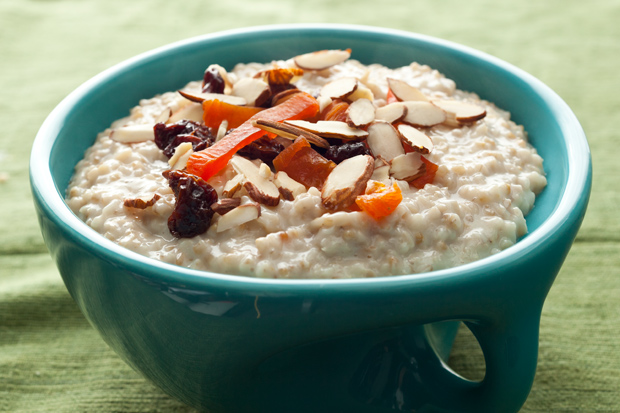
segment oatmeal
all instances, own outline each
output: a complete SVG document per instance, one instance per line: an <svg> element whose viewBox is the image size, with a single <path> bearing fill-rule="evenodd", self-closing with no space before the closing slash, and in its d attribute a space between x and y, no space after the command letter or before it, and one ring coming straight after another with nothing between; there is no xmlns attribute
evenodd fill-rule
<svg viewBox="0 0 620 413"><path fill-rule="evenodd" d="M210 65L202 81L190 82L184 89L143 100L125 117L102 132L77 166L66 194L71 209L94 230L122 246L149 257L193 269L266 278L337 278L370 277L418 273L457 266L489 256L513 245L527 230L524 216L533 208L535 197L546 185L542 159L528 142L524 129L510 120L510 114L470 93L456 89L455 83L430 67L414 63L394 70L377 64L366 65L349 58L350 50L319 51L279 62L239 64L230 72L217 65Z"/></svg>

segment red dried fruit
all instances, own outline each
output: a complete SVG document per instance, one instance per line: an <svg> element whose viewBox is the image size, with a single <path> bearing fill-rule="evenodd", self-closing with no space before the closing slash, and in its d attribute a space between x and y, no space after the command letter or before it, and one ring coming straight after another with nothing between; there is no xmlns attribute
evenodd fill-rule
<svg viewBox="0 0 620 413"><path fill-rule="evenodd" d="M196 122L188 120L182 120L173 124L167 125L163 123L159 123L154 126L155 143L164 153L168 158L172 157L177 146L184 142L191 142L194 151L199 151L207 148L213 143L214 139L209 128Z"/></svg>
<svg viewBox="0 0 620 413"><path fill-rule="evenodd" d="M326 151L324 155L328 159L338 164L346 159L359 155L372 155L368 147L364 141L356 141L354 142L346 142L340 145L331 145Z"/></svg>
<svg viewBox="0 0 620 413"><path fill-rule="evenodd" d="M209 228L211 219L214 213L211 207L211 205L218 201L218 195L214 188L202 179L194 175L178 170L168 170L163 173L175 195L176 199L175 208L168 220L168 227L172 235L181 238L190 238L203 233Z"/></svg>
<svg viewBox="0 0 620 413"><path fill-rule="evenodd" d="M259 159L265 163L271 164L276 156L284 150L284 146L276 140L264 136L239 150L238 154L250 159Z"/></svg>
<svg viewBox="0 0 620 413"><path fill-rule="evenodd" d="M208 179L224 168L232 157L238 150L264 135L264 131L252 125L253 120L260 119L277 121L307 119L315 116L319 109L319 105L315 98L306 93L301 92L295 94L289 99L275 107L270 108L258 113L213 145L202 151L196 151L188 158L187 171L205 179Z"/></svg>
<svg viewBox="0 0 620 413"><path fill-rule="evenodd" d="M205 71L202 84L202 93L216 93L223 94L225 89L225 81L216 66L209 66Z"/></svg>

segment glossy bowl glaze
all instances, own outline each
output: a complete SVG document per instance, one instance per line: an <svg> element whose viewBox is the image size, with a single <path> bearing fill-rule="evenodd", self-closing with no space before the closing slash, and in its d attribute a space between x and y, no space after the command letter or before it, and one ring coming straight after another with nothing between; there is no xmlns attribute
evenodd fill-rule
<svg viewBox="0 0 620 413"><path fill-rule="evenodd" d="M197 408L215 412L260 412L517 411L528 395L536 369L540 313L545 298L576 235L585 212L591 185L590 153L582 128L568 106L550 89L530 75L498 59L457 44L411 33L368 27L333 25L266 26L213 34L176 43L125 61L91 79L62 101L43 124L35 140L31 158L31 184L42 233L68 289L90 323L126 362L173 396ZM544 159L548 183L527 219L529 231L517 244L489 258L451 269L416 275L352 280L268 280L194 271L149 259L118 246L86 226L67 206L63 197L74 167L99 132L124 115L143 98L174 89L201 77L207 64L218 63L230 69L236 62L267 61L327 48L352 48L354 58L366 64L377 62L394 68L414 61L427 64L455 80L459 89L471 91L511 112L513 119L528 131L530 140ZM486 360L486 376L481 382L466 381L446 367L444 361L457 325L452 320L464 320L480 342Z"/></svg>

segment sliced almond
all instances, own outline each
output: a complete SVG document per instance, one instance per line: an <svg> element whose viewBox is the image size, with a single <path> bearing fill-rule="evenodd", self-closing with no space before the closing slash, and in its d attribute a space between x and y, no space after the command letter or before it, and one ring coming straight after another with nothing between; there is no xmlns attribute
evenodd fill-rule
<svg viewBox="0 0 620 413"><path fill-rule="evenodd" d="M302 136L311 143L322 148L328 148L330 145L326 140L315 134L304 129L282 122L259 119L252 121L252 125L268 132L274 133L284 138L291 140L295 140L297 137Z"/></svg>
<svg viewBox="0 0 620 413"><path fill-rule="evenodd" d="M161 197L159 194L153 194L153 196L149 198L141 197L133 199L124 199L124 207L137 209L141 209L143 210L153 206Z"/></svg>
<svg viewBox="0 0 620 413"><path fill-rule="evenodd" d="M356 90L345 99L352 102L356 101L360 99L366 99L374 102L374 95L371 89L370 89L360 82L358 82L358 86Z"/></svg>
<svg viewBox="0 0 620 413"><path fill-rule="evenodd" d="M323 186L321 194L322 202L323 206L329 210L340 210L348 207L354 202L356 197L365 191L366 185L374 170L374 159L368 155L358 155L343 161L334 168L328 176Z"/></svg>
<svg viewBox="0 0 620 413"><path fill-rule="evenodd" d="M219 233L257 219L261 213L261 209L260 205L253 203L241 205L231 210L221 217L217 222L217 226L216 231Z"/></svg>
<svg viewBox="0 0 620 413"><path fill-rule="evenodd" d="M388 165L384 165L374 169L373 173L370 179L376 181L385 182L389 181L390 174L389 176L390 166Z"/></svg>
<svg viewBox="0 0 620 413"><path fill-rule="evenodd" d="M402 80L392 78L388 78L388 85L390 89L396 98L401 101L419 101L428 102L429 100L419 89L413 86Z"/></svg>
<svg viewBox="0 0 620 413"><path fill-rule="evenodd" d="M216 213L220 215L224 215L229 212L236 207L240 206L241 200L240 198L222 198L215 203L210 206L212 210Z"/></svg>
<svg viewBox="0 0 620 413"><path fill-rule="evenodd" d="M446 113L440 108L429 102L414 101L402 102L407 108L407 114L402 119L402 121L414 126L425 127L431 127L443 123L446 119Z"/></svg>
<svg viewBox="0 0 620 413"><path fill-rule="evenodd" d="M335 50L324 50L303 54L295 57L294 61L297 66L305 70L313 70L318 71L323 70L344 62L351 56L351 49L343 50Z"/></svg>
<svg viewBox="0 0 620 413"><path fill-rule="evenodd" d="M323 112L324 109L334 101L329 97L321 96L320 95L317 99L317 100L319 104L319 113Z"/></svg>
<svg viewBox="0 0 620 413"><path fill-rule="evenodd" d="M395 157L404 154L405 152L401 142L401 138L399 133L393 125L389 123L380 121L376 121L368 127L368 137L366 142L375 158L381 158L388 162L389 162Z"/></svg>
<svg viewBox="0 0 620 413"><path fill-rule="evenodd" d="M283 121L285 124L294 126L311 132L323 137L336 138L350 140L361 139L369 135L366 131L348 126L345 122L335 121L319 121L315 123L306 121L296 120Z"/></svg>
<svg viewBox="0 0 620 413"><path fill-rule="evenodd" d="M167 121L168 124L177 122L184 119L199 122L203 122L203 112L202 105L203 104L192 102L187 105L185 105L173 112Z"/></svg>
<svg viewBox="0 0 620 413"><path fill-rule="evenodd" d="M216 93L204 93L196 91L180 90L178 92L184 97L189 100L194 102L201 103L205 101L212 100L216 99L226 103L239 106L243 106L247 104L247 102L244 98L236 96L224 94Z"/></svg>
<svg viewBox="0 0 620 413"><path fill-rule="evenodd" d="M120 127L111 131L110 138L118 142L127 143L134 143L147 141L154 140L154 125L150 124L140 124L136 125L131 125Z"/></svg>
<svg viewBox="0 0 620 413"><path fill-rule="evenodd" d="M382 120L387 122L392 123L399 121L403 119L407 113L407 108L405 104L401 102L394 102L376 109L375 119Z"/></svg>
<svg viewBox="0 0 620 413"><path fill-rule="evenodd" d="M172 115L172 110L169 108L164 109L161 114L155 119L155 123L167 123L170 118Z"/></svg>
<svg viewBox="0 0 620 413"><path fill-rule="evenodd" d="M279 171L275 174L274 181L275 185L277 186L283 199L291 201L295 199L299 195L306 192L305 186L289 177L284 171Z"/></svg>
<svg viewBox="0 0 620 413"><path fill-rule="evenodd" d="M400 155L391 160L390 175L396 179L410 182L424 174L425 170L425 165L421 159L421 154L415 152L411 152L406 154Z"/></svg>
<svg viewBox="0 0 620 413"><path fill-rule="evenodd" d="M268 84L262 80L251 78L243 78L235 83L232 88L231 95L243 98L249 106L260 106L266 102L271 95L270 89Z"/></svg>
<svg viewBox="0 0 620 413"><path fill-rule="evenodd" d="M433 149L433 143L431 138L424 133L413 127L409 125L402 124L398 126L398 130L401 134L401 138L403 142L410 146L417 152L424 154L430 153Z"/></svg>
<svg viewBox="0 0 620 413"><path fill-rule="evenodd" d="M193 152L193 148L192 143L188 142L183 142L176 147L173 155L168 161L168 162L172 169L185 169L188 160L190 156Z"/></svg>
<svg viewBox="0 0 620 413"><path fill-rule="evenodd" d="M227 120L223 120L220 124L217 131L215 139L215 142L217 142L223 138L226 134L228 127L228 122Z"/></svg>
<svg viewBox="0 0 620 413"><path fill-rule="evenodd" d="M243 175L237 173L233 178L226 182L222 191L222 198L232 198L243 186L245 179Z"/></svg>
<svg viewBox="0 0 620 413"><path fill-rule="evenodd" d="M484 118L486 115L486 110L482 107L478 105L462 101L454 100L433 100L432 103L449 113L454 115L457 122L462 123L471 123Z"/></svg>
<svg viewBox="0 0 620 413"><path fill-rule="evenodd" d="M291 67L285 68L276 67L274 68L262 71L255 74L254 77L262 79L270 85L285 85L296 82L303 74L303 69Z"/></svg>
<svg viewBox="0 0 620 413"><path fill-rule="evenodd" d="M373 103L369 100L365 99L358 99L349 105L347 112L347 123L350 127L357 128L363 128L367 126L374 121L375 117L375 107Z"/></svg>
<svg viewBox="0 0 620 413"><path fill-rule="evenodd" d="M247 191L249 196L255 201L268 206L274 206L278 204L280 199L280 194L278 189L274 183L262 176L261 177L259 166L248 160L240 156L234 156L230 161L230 163L237 173L243 175L245 179L243 186Z"/></svg>
<svg viewBox="0 0 620 413"><path fill-rule="evenodd" d="M322 87L320 92L320 96L327 97L334 99L343 99L352 94L357 89L358 85L358 79L351 77L345 77L337 79L326 84Z"/></svg>
<svg viewBox="0 0 620 413"><path fill-rule="evenodd" d="M390 164L390 163L381 157L375 157L375 169L377 169L384 166L389 166Z"/></svg>

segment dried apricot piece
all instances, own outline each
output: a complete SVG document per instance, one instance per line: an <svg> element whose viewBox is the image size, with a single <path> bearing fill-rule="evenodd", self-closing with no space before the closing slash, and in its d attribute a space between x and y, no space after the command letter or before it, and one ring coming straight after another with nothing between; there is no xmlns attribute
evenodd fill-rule
<svg viewBox="0 0 620 413"><path fill-rule="evenodd" d="M337 164L325 158L313 149L305 138L298 138L290 146L285 149L274 159L273 164L277 171L283 171L291 178L307 187L316 187L320 189L331 171Z"/></svg>
<svg viewBox="0 0 620 413"><path fill-rule="evenodd" d="M213 100L207 100L203 102L203 120L206 126L210 128L214 131L217 131L222 121L227 120L229 129L238 127L256 114L265 109L258 107L233 105L216 99Z"/></svg>
<svg viewBox="0 0 620 413"><path fill-rule="evenodd" d="M422 155L421 159L425 166L425 170L424 175L411 181L411 185L421 190L426 184L433 182L435 176L438 169L438 165L430 161L423 156Z"/></svg>
<svg viewBox="0 0 620 413"><path fill-rule="evenodd" d="M399 101L397 97L394 94L391 89L388 89L386 99L386 104L394 103Z"/></svg>
<svg viewBox="0 0 620 413"><path fill-rule="evenodd" d="M310 147L309 143L304 137L299 137L290 145L278 154L278 156L273 160L273 164L276 170L280 171L286 169L294 159L298 151L305 147Z"/></svg>
<svg viewBox="0 0 620 413"><path fill-rule="evenodd" d="M327 106L322 113L322 120L337 121L346 122L347 116L347 110L349 107L349 103L339 100L335 100Z"/></svg>
<svg viewBox="0 0 620 413"><path fill-rule="evenodd" d="M366 190L365 194L358 196L355 201L356 204L361 210L366 212L376 220L379 220L393 213L402 200L402 193L399 186L395 183L388 187L384 184L378 181L371 181Z"/></svg>
<svg viewBox="0 0 620 413"><path fill-rule="evenodd" d="M316 99L307 93L300 92L294 95L284 103L262 111L256 114L213 145L203 151L195 152L189 157L187 164L188 172L207 180L224 168L232 157L239 149L264 136L265 131L252 125L252 121L256 119L262 119L278 121L287 120L299 120L313 117L318 113L319 105Z"/></svg>

